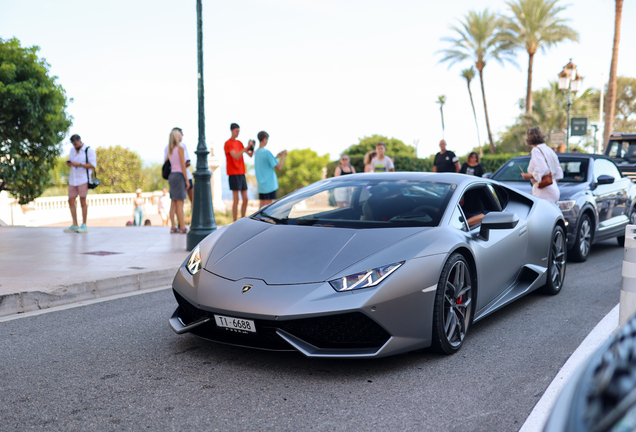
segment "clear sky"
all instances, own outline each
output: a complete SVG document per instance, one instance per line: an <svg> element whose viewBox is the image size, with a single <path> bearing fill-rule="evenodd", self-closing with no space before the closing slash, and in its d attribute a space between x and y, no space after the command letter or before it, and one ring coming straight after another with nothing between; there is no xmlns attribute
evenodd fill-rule
<svg viewBox="0 0 636 432"><path fill-rule="evenodd" d="M478 144L465 81L458 75L469 63L450 67L439 63L438 51L446 46L439 38L452 35L448 28L468 11L489 8L506 14L505 0L459 0L440 2L409 0L255 0L203 1L205 103L207 144L221 156L223 143L230 137L229 123L240 123L243 143L265 129L270 135L269 148L275 153L283 149L310 148L335 160L342 151L362 137L377 134L398 138L409 145L419 138L418 155L423 158L437 151L442 132L437 97L447 95L444 111L448 148L462 155ZM172 126L182 127L191 153L197 144L196 0L118 0L102 1L70 0L0 0L0 38L17 37L24 46L37 45L72 100L68 108L75 121L69 133L79 133L85 143L94 147L120 145L138 152L145 162L160 162ZM565 42L535 57L533 89L546 86L572 57L584 78L584 86L599 87L608 78L613 35L615 2L611 0L571 0L563 16L572 19L568 24L580 33L580 43ZM518 99L525 96L527 54L520 50L517 67L490 63L485 69L486 94L493 133L499 133L519 115ZM624 2L618 75L636 76L636 2ZM471 85L477 108L482 143L487 140L478 80ZM64 152L71 147L66 139Z"/></svg>

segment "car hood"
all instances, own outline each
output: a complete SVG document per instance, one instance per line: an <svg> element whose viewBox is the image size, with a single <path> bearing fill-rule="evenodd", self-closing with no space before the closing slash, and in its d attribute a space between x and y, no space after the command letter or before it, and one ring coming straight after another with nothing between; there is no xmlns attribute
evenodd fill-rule
<svg viewBox="0 0 636 432"><path fill-rule="evenodd" d="M559 200L566 200L578 193L582 192L589 188L589 183L558 182L557 183L560 192L560 196ZM515 189L532 195L532 186L530 182L512 182L500 181L499 183Z"/></svg>
<svg viewBox="0 0 636 432"><path fill-rule="evenodd" d="M344 269L376 253L431 228L353 229L289 225L275 225L260 221L244 218L223 230L219 237L211 239L215 234L208 237L214 244L203 268L226 279L235 280L250 278L260 279L271 285L311 283L326 281ZM202 252L206 246L202 244ZM395 263L401 259L396 257Z"/></svg>
<svg viewBox="0 0 636 432"><path fill-rule="evenodd" d="M575 195L590 189L588 183L559 183L560 196L559 200L567 200L571 198Z"/></svg>

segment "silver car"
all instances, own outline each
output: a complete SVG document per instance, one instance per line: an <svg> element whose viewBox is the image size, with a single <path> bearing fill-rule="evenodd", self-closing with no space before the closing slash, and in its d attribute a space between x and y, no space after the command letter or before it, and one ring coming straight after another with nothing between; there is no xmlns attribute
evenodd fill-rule
<svg viewBox="0 0 636 432"><path fill-rule="evenodd" d="M173 287L178 306L169 322L175 333L189 333L220 343L274 350L297 350L309 357L362 358L386 356L432 346L437 351L451 355L460 349L472 324L521 296L541 287L546 294L557 295L563 287L566 265L565 219L554 204L485 179L458 174L426 173L379 173L347 175L318 182L279 199L255 214L216 231L197 245L175 276Z"/></svg>

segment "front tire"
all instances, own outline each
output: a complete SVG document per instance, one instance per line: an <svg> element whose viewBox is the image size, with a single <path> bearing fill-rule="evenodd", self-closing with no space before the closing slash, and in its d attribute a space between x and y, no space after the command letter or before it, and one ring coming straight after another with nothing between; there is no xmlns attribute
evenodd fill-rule
<svg viewBox="0 0 636 432"><path fill-rule="evenodd" d="M445 354L454 354L460 349L470 326L473 312L472 303L474 295L473 286L473 280L470 267L462 255L454 252L445 264L439 280L436 294L433 318L433 335L432 346L438 352Z"/></svg>
<svg viewBox="0 0 636 432"><path fill-rule="evenodd" d="M573 260L577 262L583 262L587 260L590 252L592 241L592 225L590 217L587 214L583 214L580 220L574 244L571 250Z"/></svg>
<svg viewBox="0 0 636 432"><path fill-rule="evenodd" d="M563 228L557 225L552 234L548 259L547 282L542 288L542 290L545 294L552 295L557 295L562 289L564 281L566 269L567 253L565 236Z"/></svg>

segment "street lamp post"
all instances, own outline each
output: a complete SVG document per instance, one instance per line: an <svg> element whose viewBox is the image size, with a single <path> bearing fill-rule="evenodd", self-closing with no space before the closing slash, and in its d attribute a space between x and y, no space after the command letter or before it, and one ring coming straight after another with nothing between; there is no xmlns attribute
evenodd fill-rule
<svg viewBox="0 0 636 432"><path fill-rule="evenodd" d="M202 7L202 0L197 0L197 53L198 75L198 146L195 152L197 156L196 170L193 174L194 180L194 194L191 227L187 235L187 251L191 250L204 238L216 229L211 193L211 172L208 166L207 157L209 153L205 141L204 91L203 70Z"/></svg>
<svg viewBox="0 0 636 432"><path fill-rule="evenodd" d="M570 124L570 110L577 91L580 90L583 78L577 73L576 66L570 58L569 62L558 75L559 79L558 84L558 88L566 95L567 113L566 136L566 152L570 151L569 150Z"/></svg>

